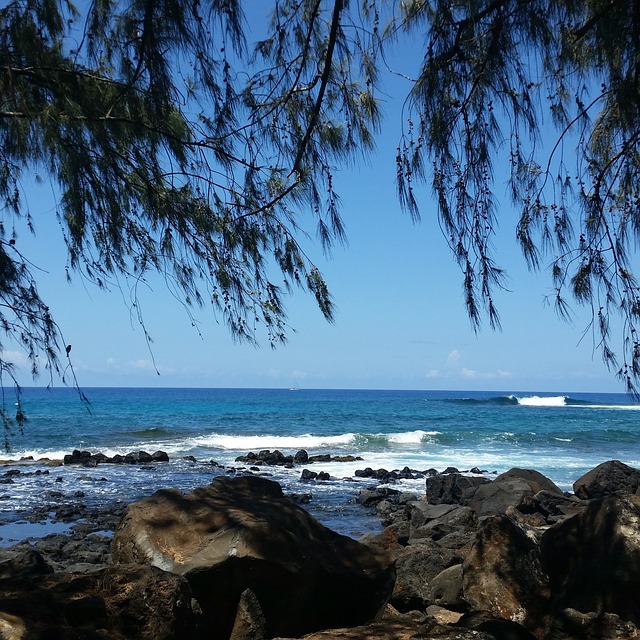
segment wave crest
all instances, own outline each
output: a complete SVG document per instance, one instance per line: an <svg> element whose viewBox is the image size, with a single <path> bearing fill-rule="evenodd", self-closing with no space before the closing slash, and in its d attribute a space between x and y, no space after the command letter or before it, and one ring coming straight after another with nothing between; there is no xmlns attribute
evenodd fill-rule
<svg viewBox="0 0 640 640"><path fill-rule="evenodd" d="M517 398L518 405L526 406L551 407L560 406L566 406L567 402L567 396L537 396L532 396Z"/></svg>

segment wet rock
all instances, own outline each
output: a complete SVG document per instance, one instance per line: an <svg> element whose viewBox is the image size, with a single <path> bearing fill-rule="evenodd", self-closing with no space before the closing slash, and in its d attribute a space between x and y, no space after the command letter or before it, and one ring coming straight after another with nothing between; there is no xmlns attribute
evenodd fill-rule
<svg viewBox="0 0 640 640"><path fill-rule="evenodd" d="M88 464L92 457L91 452L87 451L74 450L71 454L64 455L63 461L65 465L75 464L91 466Z"/></svg>
<svg viewBox="0 0 640 640"><path fill-rule="evenodd" d="M327 481L331 479L331 475L326 472L316 472L306 469L304 469L301 474L300 481L312 481L314 480Z"/></svg>
<svg viewBox="0 0 640 640"><path fill-rule="evenodd" d="M157 451L152 454L144 451L130 452L124 455L120 454L116 454L111 458L100 452L94 454L89 451L74 450L72 453L64 456L63 461L64 465L78 465L86 467L95 467L99 464L107 463L116 464L147 464L151 462L164 462L169 460L168 453L161 451Z"/></svg>
<svg viewBox="0 0 640 640"><path fill-rule="evenodd" d="M427 472L418 471L405 467L401 470L389 470L382 468L375 470L370 467L366 467L365 469L356 470L354 476L362 478L369 478L377 480L383 483L389 483L404 479L417 479L425 477Z"/></svg>
<svg viewBox="0 0 640 640"><path fill-rule="evenodd" d="M311 456L304 450L300 450L294 455L286 455L278 450L273 451L269 450L263 450L257 453L251 451L245 455L239 456L234 461L257 465L292 467L297 464L310 464L320 462L350 462L362 459L354 456L332 456L329 454L320 454Z"/></svg>

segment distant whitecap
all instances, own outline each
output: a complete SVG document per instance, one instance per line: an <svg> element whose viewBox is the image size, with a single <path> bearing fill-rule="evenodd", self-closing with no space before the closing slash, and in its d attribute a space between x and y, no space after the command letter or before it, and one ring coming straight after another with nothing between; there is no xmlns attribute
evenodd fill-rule
<svg viewBox="0 0 640 640"><path fill-rule="evenodd" d="M519 404L525 406L553 407L566 406L567 396L552 396L548 397L534 396L524 397L517 398Z"/></svg>

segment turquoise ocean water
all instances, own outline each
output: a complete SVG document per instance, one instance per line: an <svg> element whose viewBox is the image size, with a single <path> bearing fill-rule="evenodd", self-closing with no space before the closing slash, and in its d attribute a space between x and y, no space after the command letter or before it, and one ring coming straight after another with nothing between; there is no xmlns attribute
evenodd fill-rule
<svg viewBox="0 0 640 640"><path fill-rule="evenodd" d="M372 482L354 476L357 469L444 469L452 466L464 471L476 467L488 473L501 472L515 466L537 469L567 491L578 477L601 462L616 459L640 468L640 407L624 394L551 394L524 392L396 391L277 389L233 389L97 388L84 390L91 403L89 412L71 388L48 389L24 388L22 402L28 421L24 433L11 436L11 451L0 457L17 461L25 456L59 458L77 448L111 455L139 450L168 452L171 462L144 468L104 464L94 469L48 468L48 474L34 473L45 466L37 462L19 468L24 472L11 483L0 484L0 524L20 520L33 507L80 499L90 506L137 499L162 487L174 486L186 491L209 482L220 470L210 463L239 468L236 457L254 451L277 449L288 455L305 448L310 455L318 453L361 456L362 461L350 463L317 463L308 469L330 473L332 481L301 483L301 467L261 469L283 484L286 493L312 493L308 509L328 526L353 537L379 526L377 520L354 502L358 491ZM424 480L406 480L395 487L424 493ZM0 478L13 468L10 462L0 468ZM183 459L191 455L197 462Z"/></svg>

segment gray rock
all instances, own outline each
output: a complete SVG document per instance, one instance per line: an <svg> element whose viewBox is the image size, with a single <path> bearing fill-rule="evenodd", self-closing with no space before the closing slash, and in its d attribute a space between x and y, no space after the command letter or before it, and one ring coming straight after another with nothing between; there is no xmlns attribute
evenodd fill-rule
<svg viewBox="0 0 640 640"><path fill-rule="evenodd" d="M454 506L450 509L442 510L441 514L436 516L433 512L422 512L427 518L424 524L418 528L412 529L411 538L416 539L428 537L435 541L439 541L449 535L467 532L475 532L477 521L474 511L470 507Z"/></svg>
<svg viewBox="0 0 640 640"><path fill-rule="evenodd" d="M463 569L462 564L456 564L445 569L435 576L431 581L429 586L430 596L430 601L435 605L451 610L461 612L468 610L468 604L464 601L463 594Z"/></svg>
<svg viewBox="0 0 640 640"><path fill-rule="evenodd" d="M514 468L498 476L492 481L478 488L474 495L468 502L469 506L476 512L479 517L504 514L509 507L513 507L525 513L531 513L536 510L535 495L542 491L561 496L562 492L552 481L536 471Z"/></svg>

